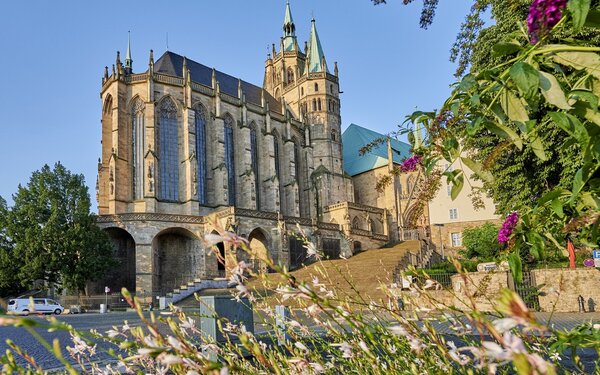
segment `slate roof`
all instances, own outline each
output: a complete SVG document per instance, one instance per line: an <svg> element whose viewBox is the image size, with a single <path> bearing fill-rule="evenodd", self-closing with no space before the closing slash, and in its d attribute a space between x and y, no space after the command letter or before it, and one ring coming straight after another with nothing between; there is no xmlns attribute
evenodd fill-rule
<svg viewBox="0 0 600 375"><path fill-rule="evenodd" d="M384 135L352 123L343 133L342 137L344 164L344 170L351 177L388 164L387 142L383 142L375 147L369 152L363 155L359 155L359 150L366 145L377 139L385 137ZM393 159L394 163L399 164L405 159L412 155L410 151L411 147L410 145L392 138L391 143Z"/></svg>
<svg viewBox="0 0 600 375"><path fill-rule="evenodd" d="M154 72L161 73L183 78L183 63L184 57L173 52L167 51L154 63ZM192 81L211 87L212 85L212 68L186 58ZM234 97L238 97L238 78L216 70L216 78L219 83L220 91ZM256 86L241 79L242 90L246 97L247 102L261 106L261 95L262 87ZM282 114L281 103L265 91L264 94L265 99L269 104L270 109Z"/></svg>

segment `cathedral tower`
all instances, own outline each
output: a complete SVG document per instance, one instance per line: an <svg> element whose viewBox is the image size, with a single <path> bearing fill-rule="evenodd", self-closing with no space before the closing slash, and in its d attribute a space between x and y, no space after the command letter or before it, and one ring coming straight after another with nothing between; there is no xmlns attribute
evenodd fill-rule
<svg viewBox="0 0 600 375"><path fill-rule="evenodd" d="M334 74L330 73L317 30L315 18L311 20L309 41L304 44L303 52L299 49L289 2L287 2L284 17L283 32L278 53L273 44L272 53L267 57L263 87L272 95L279 100L288 115L309 125L310 132L309 136L313 151L311 163L313 167L310 176L310 187L316 195L316 214L321 218L324 207L340 202L353 200L352 184L350 178L344 175L341 136L341 126L339 88L339 81L337 63L334 63Z"/></svg>

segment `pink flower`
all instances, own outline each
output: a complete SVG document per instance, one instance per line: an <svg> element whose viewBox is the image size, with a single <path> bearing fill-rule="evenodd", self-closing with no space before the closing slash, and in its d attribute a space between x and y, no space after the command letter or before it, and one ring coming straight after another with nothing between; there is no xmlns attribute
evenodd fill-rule
<svg viewBox="0 0 600 375"><path fill-rule="evenodd" d="M517 224L519 216L517 212L513 211L507 217L502 225L502 226L498 233L498 239L499 243L504 244L507 242Z"/></svg>
<svg viewBox="0 0 600 375"><path fill-rule="evenodd" d="M413 155L412 157L405 159L401 165L400 169L404 172L410 172L416 170L417 166L421 163L422 159L421 157L417 155Z"/></svg>
<svg viewBox="0 0 600 375"><path fill-rule="evenodd" d="M538 42L539 37L546 34L558 23L562 16L562 12L567 4L567 0L534 0L531 5L527 19L528 28L531 39L531 43L534 44Z"/></svg>

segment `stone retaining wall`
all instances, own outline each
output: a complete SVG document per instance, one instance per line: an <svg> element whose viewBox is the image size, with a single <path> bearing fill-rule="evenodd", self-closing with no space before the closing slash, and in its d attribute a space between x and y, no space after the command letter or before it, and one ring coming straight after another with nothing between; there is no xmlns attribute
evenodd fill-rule
<svg viewBox="0 0 600 375"><path fill-rule="evenodd" d="M541 311L572 312L579 312L578 297L584 297L586 311L599 311L600 295L600 270L593 268L587 268L585 269L537 269L532 271L537 285L541 286L539 300Z"/></svg>

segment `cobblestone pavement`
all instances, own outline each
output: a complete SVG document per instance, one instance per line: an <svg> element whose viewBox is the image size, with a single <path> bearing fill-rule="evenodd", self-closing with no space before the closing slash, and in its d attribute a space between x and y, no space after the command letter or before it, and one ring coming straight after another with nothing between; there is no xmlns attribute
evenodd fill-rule
<svg viewBox="0 0 600 375"><path fill-rule="evenodd" d="M68 323L78 330L83 331L96 330L103 333L115 326L121 326L126 319L131 326L142 324L136 312L112 312L107 314L99 314L93 313L77 315L63 315L56 317L61 321ZM33 337L22 328L10 327L0 327L0 353L4 353L8 347L5 340L10 339L34 357L41 366L46 369L56 368L61 366L60 362L50 353ZM570 329L581 323L587 322L600 323L600 313L584 313L580 314L574 313L558 313L553 315L544 313L536 313L538 319L545 323L549 322L556 329ZM43 338L51 342L56 338L60 341L62 348L72 345L68 332L62 331L50 332L41 328L37 330ZM263 322L262 314L255 314L255 333L265 332L267 327ZM430 322L443 334L454 334L447 326L434 321ZM583 354L586 361L592 363L597 359L597 353L588 352ZM111 358L106 354L100 353L96 359L105 360ZM43 323L47 317L31 317ZM21 358L19 363L25 363Z"/></svg>

